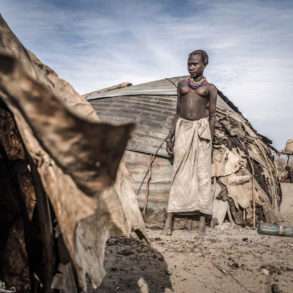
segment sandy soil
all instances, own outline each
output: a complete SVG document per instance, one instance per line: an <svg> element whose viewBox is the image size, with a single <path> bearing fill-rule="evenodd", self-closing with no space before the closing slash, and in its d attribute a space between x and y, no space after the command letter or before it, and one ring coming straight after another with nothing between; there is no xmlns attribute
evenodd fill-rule
<svg viewBox="0 0 293 293"><path fill-rule="evenodd" d="M293 238L258 235L256 231L238 227L225 223L224 225L215 229L208 229L205 236L198 235L196 226L193 231L183 230L175 230L172 236L165 236L160 229L148 229L151 246L133 239L119 238L114 238L109 241L106 254L106 269L108 273L101 286L96 292L100 293L111 292L122 292L165 293L169 292L186 293L244 293L248 292L261 293L276 292L293 293ZM285 210L290 217L291 213L286 206ZM290 189L290 195L293 185L285 188Z"/></svg>

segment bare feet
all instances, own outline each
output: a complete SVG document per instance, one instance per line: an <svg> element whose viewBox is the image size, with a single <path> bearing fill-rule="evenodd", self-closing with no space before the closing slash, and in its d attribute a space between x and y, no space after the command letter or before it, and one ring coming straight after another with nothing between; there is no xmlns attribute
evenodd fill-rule
<svg viewBox="0 0 293 293"><path fill-rule="evenodd" d="M199 231L199 233L203 235L204 233L205 235L206 227L206 221L205 216L200 216Z"/></svg>
<svg viewBox="0 0 293 293"><path fill-rule="evenodd" d="M216 225L218 225L218 220L216 218L212 218L210 223L210 227L213 228L215 228Z"/></svg>
<svg viewBox="0 0 293 293"><path fill-rule="evenodd" d="M168 236L172 235L173 221L173 215L172 213L168 213L167 216L167 218L165 224L164 231L165 235L169 235Z"/></svg>

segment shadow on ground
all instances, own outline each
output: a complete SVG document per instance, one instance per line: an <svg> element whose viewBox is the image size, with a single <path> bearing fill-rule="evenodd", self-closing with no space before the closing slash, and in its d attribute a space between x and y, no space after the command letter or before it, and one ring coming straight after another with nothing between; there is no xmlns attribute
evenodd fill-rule
<svg viewBox="0 0 293 293"><path fill-rule="evenodd" d="M101 293L117 292L126 293L164 293L167 288L171 288L170 275L168 271L167 265L162 254L144 242L122 237L117 238L112 238L108 241L105 256L105 266L107 274L101 286L94 292Z"/></svg>

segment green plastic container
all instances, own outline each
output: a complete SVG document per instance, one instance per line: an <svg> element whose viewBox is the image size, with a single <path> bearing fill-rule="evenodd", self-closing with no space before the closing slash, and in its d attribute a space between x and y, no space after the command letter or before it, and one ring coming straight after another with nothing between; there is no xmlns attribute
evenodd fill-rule
<svg viewBox="0 0 293 293"><path fill-rule="evenodd" d="M282 236L293 237L293 227L280 225L276 224L262 223L260 223L257 228L257 232L260 234L278 236Z"/></svg>

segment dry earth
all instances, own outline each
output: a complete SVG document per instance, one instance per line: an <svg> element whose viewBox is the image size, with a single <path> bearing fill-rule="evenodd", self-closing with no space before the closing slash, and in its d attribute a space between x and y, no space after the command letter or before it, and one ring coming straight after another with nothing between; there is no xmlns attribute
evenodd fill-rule
<svg viewBox="0 0 293 293"><path fill-rule="evenodd" d="M196 227L193 231L181 230L176 230L171 237L163 235L161 230L149 229L148 233L151 243L151 247L134 239L114 238L109 241L106 254L106 265L107 275L102 285L96 292L122 292L165 293L169 292L186 293L245 293L249 292L260 293L276 292L293 293L293 238L272 236L262 236L250 229L235 227L226 222L224 225L215 229L208 229L206 236L199 236ZM293 209L288 210L288 206L293 203L293 185L287 185L286 189L285 200L286 222L290 222ZM290 199L286 198L291 194Z"/></svg>

